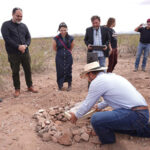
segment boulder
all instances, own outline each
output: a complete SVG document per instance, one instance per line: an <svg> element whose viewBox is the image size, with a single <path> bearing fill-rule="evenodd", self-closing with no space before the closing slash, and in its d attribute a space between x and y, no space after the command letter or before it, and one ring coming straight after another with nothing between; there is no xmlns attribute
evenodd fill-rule
<svg viewBox="0 0 150 150"><path fill-rule="evenodd" d="M58 142L57 138L53 136L52 139L53 142L56 143Z"/></svg>
<svg viewBox="0 0 150 150"><path fill-rule="evenodd" d="M72 145L72 140L70 136L71 135L69 135L66 133L64 134L60 137L58 139L58 143L62 145L68 146Z"/></svg>
<svg viewBox="0 0 150 150"><path fill-rule="evenodd" d="M78 135L75 135L74 138L75 142L79 143L81 139L82 138Z"/></svg>
<svg viewBox="0 0 150 150"><path fill-rule="evenodd" d="M57 120L56 122L55 120L55 124L59 126L62 125L62 122Z"/></svg>
<svg viewBox="0 0 150 150"><path fill-rule="evenodd" d="M42 129L40 125L39 127L38 124L35 128L35 131L38 132Z"/></svg>
<svg viewBox="0 0 150 150"><path fill-rule="evenodd" d="M46 110L42 109L41 109L37 112L42 113Z"/></svg>
<svg viewBox="0 0 150 150"><path fill-rule="evenodd" d="M72 134L75 135L80 135L80 130L78 129L72 129Z"/></svg>
<svg viewBox="0 0 150 150"><path fill-rule="evenodd" d="M52 136L48 133L44 133L42 139L43 141L47 142L51 140L52 140Z"/></svg>
<svg viewBox="0 0 150 150"><path fill-rule="evenodd" d="M86 133L82 133L81 135L81 139L84 141L88 141L89 139L89 135Z"/></svg>

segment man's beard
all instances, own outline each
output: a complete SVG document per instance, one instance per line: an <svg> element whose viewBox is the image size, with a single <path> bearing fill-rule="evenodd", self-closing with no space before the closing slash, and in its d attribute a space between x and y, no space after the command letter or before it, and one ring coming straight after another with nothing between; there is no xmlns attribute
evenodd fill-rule
<svg viewBox="0 0 150 150"><path fill-rule="evenodd" d="M16 21L17 24L20 24L22 22L20 21Z"/></svg>

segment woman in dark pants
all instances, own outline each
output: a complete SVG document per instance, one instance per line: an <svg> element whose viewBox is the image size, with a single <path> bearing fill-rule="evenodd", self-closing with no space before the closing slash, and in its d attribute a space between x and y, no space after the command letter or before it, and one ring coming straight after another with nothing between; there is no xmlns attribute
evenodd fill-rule
<svg viewBox="0 0 150 150"><path fill-rule="evenodd" d="M72 67L73 61L72 54L72 50L74 46L73 39L74 41L73 37L68 34L67 29L67 25L65 23L61 23L59 26L58 31L59 29L60 34L55 37L54 36L53 44L53 48L56 52L56 64L57 78L57 82L59 90L62 90L63 84L64 82L68 82L68 87L67 91L69 91L71 90L72 80Z"/></svg>
<svg viewBox="0 0 150 150"><path fill-rule="evenodd" d="M109 18L107 23L106 27L108 27L108 29L111 39L111 44L112 50L109 57L109 61L108 68L107 72L113 72L114 69L117 63L118 56L116 55L118 55L117 52L118 54L117 49L117 35L114 29L112 28L114 28L116 23L115 18Z"/></svg>

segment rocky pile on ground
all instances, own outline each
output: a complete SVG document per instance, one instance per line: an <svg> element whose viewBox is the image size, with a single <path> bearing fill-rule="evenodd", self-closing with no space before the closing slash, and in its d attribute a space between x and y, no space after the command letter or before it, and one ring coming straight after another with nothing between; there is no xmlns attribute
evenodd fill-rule
<svg viewBox="0 0 150 150"><path fill-rule="evenodd" d="M88 142L94 143L95 144L99 144L99 141L97 137L95 136L91 136L92 128L90 124L90 123L80 126L68 126L69 123L70 125L70 120L69 122L63 113L71 108L68 106L66 107L54 107L50 108L47 110L41 109L33 115L33 118L36 119L37 123L35 129L36 133L37 131L38 136L40 136L44 142L53 141L53 142L68 146L73 144L74 143L79 143L83 141Z"/></svg>

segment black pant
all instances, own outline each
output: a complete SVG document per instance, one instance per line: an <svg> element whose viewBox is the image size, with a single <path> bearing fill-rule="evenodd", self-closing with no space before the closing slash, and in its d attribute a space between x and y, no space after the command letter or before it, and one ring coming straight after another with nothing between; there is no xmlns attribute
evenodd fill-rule
<svg viewBox="0 0 150 150"><path fill-rule="evenodd" d="M21 54L8 54L8 59L11 67L12 73L13 82L15 89L20 89L20 78L19 74L20 68L20 64L22 65L25 75L26 84L29 89L32 85L31 70L30 61L31 63L30 55L28 51L27 53Z"/></svg>
<svg viewBox="0 0 150 150"><path fill-rule="evenodd" d="M98 61L98 57L97 53L89 52L87 54L87 63L91 63L97 61Z"/></svg>
<svg viewBox="0 0 150 150"><path fill-rule="evenodd" d="M87 54L87 64L90 63L97 61L98 61L98 57L97 53L89 52ZM88 89L90 85L90 84L89 80L88 83Z"/></svg>

